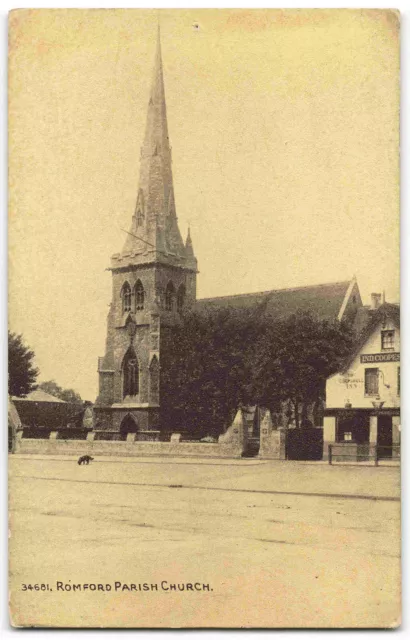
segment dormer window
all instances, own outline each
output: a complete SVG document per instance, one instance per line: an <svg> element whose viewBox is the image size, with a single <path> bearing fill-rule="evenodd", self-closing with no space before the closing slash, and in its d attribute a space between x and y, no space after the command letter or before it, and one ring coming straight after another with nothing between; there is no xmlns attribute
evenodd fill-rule
<svg viewBox="0 0 410 640"><path fill-rule="evenodd" d="M138 209L136 219L137 217L137 226L139 227L143 225L144 221L144 216L141 210L142 209Z"/></svg>
<svg viewBox="0 0 410 640"><path fill-rule="evenodd" d="M123 286L121 291L122 303L122 309L123 313L125 313L132 310L131 309L132 297L131 288L127 281Z"/></svg>
<svg viewBox="0 0 410 640"><path fill-rule="evenodd" d="M135 287L135 311L139 311L144 309L144 305L145 295L144 288L140 280L137 280Z"/></svg>
<svg viewBox="0 0 410 640"><path fill-rule="evenodd" d="M381 346L382 350L386 351L387 350L394 350L395 332L394 330L386 330L381 332Z"/></svg>

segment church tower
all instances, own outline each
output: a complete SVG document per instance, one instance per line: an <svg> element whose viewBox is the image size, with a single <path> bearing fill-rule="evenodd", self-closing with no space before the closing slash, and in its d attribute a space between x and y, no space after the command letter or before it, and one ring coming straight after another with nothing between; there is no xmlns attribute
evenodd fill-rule
<svg viewBox="0 0 410 640"><path fill-rule="evenodd" d="M114 254L111 261L112 283L112 298L107 324L106 353L98 362L99 393L94 410L96 438L110 437L100 432L112 432L114 439L131 439L135 437L142 440L156 440L159 436L160 426L159 422L161 355L161 336L183 321L183 313L195 303L197 264L189 231L185 246L178 227L172 176L172 159L168 132L159 28L152 84L149 99L145 135L140 157L140 175L134 215L121 253Z"/></svg>

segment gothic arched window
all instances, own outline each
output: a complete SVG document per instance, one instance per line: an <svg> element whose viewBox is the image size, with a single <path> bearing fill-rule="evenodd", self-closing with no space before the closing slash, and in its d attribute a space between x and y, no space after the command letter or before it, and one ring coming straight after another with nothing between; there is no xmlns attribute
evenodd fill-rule
<svg viewBox="0 0 410 640"><path fill-rule="evenodd" d="M178 290L177 299L177 312L182 313L184 306L185 300L186 290L184 285L181 285Z"/></svg>
<svg viewBox="0 0 410 640"><path fill-rule="evenodd" d="M123 397L137 395L139 391L139 370L137 357L134 348L130 347L124 356L122 368L123 388Z"/></svg>
<svg viewBox="0 0 410 640"><path fill-rule="evenodd" d="M156 355L154 355L151 362L149 369L150 377L150 390L151 396L158 396L159 392L159 364L158 359Z"/></svg>
<svg viewBox="0 0 410 640"><path fill-rule="evenodd" d="M136 311L145 309L144 308L144 304L145 294L144 288L140 280L137 280L136 284L135 285L135 309Z"/></svg>
<svg viewBox="0 0 410 640"><path fill-rule="evenodd" d="M131 288L128 282L125 282L123 286L121 291L122 303L122 307L123 313L124 313L131 310L131 300L132 296L131 292Z"/></svg>
<svg viewBox="0 0 410 640"><path fill-rule="evenodd" d="M165 306L166 310L171 311L173 310L174 304L175 292L175 288L172 282L169 282L166 289L165 296Z"/></svg>

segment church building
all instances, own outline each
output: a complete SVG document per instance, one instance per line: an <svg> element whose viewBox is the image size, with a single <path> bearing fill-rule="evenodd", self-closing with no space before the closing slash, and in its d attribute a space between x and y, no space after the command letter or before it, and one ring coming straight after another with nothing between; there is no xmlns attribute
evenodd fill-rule
<svg viewBox="0 0 410 640"><path fill-rule="evenodd" d="M197 266L189 233L184 244L178 227L173 186L171 149L168 132L160 39L158 34L154 71L149 99L145 135L140 158L140 178L132 224L121 252L112 256L112 300L108 317L105 355L98 362L99 393L94 410L96 438L100 430L119 434L123 438L138 431L139 439L157 439L159 434L159 385L162 337L181 321L181 313L195 303Z"/></svg>
<svg viewBox="0 0 410 640"><path fill-rule="evenodd" d="M145 135L141 151L139 184L131 227L121 252L113 255L110 269L112 273L112 300L108 316L105 354L98 362L99 392L94 409L94 430L96 439L132 440L138 432L138 440L157 440L160 436L160 390L161 346L167 334L182 321L184 310L194 309L201 314L216 308L253 308L274 318L281 318L297 311L307 311L326 319L353 319L362 302L356 279L335 283L200 300L196 300L197 261L195 257L189 231L185 244L178 229L172 174L172 157L168 132L159 29L153 76L149 98Z"/></svg>

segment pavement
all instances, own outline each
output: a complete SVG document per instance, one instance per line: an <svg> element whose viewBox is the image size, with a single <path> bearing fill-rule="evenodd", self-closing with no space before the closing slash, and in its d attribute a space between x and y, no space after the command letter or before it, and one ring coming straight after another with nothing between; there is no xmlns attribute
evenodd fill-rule
<svg viewBox="0 0 410 640"><path fill-rule="evenodd" d="M259 460L98 458L88 466L78 466L74 457L9 456L10 494L10 564L11 608L14 624L47 626L174 627L395 627L400 619L400 467L347 466ZM40 584L38 592L22 586ZM97 585L96 590L82 589L85 584ZM191 590L186 585L206 586ZM74 592L71 588L73 584L82 586Z"/></svg>

